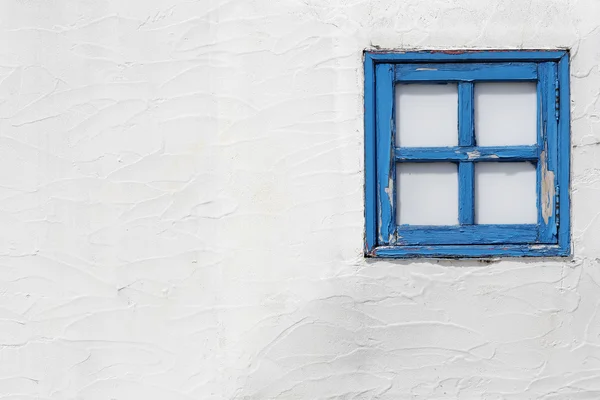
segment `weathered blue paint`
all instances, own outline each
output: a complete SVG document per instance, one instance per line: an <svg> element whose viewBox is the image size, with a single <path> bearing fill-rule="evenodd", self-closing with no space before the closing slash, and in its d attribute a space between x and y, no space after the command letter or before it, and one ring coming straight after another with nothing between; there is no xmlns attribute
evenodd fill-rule
<svg viewBox="0 0 600 400"><path fill-rule="evenodd" d="M472 82L458 82L458 143L461 149L465 147L471 147L475 145L474 118L474 86ZM475 223L474 166L472 162L467 160L459 163L458 171L459 203L459 223L462 225L470 225ZM478 152L471 152L472 156Z"/></svg>
<svg viewBox="0 0 600 400"><path fill-rule="evenodd" d="M472 82L458 82L458 144L462 147L471 147L475 145L474 118L474 86Z"/></svg>
<svg viewBox="0 0 600 400"><path fill-rule="evenodd" d="M451 244L455 245L462 244L476 245L483 244L525 244L535 242L538 234L538 228L536 224L528 224L516 225L479 225L445 226L432 226L398 225L398 236L397 245L442 245Z"/></svg>
<svg viewBox="0 0 600 400"><path fill-rule="evenodd" d="M537 138L536 145L540 152L545 148L544 144L546 140L547 112L547 108L543 105L546 100L547 91L544 84L541 82L546 82L546 70L542 68L538 71L539 79L536 84L537 98ZM542 192L542 175L543 163L538 162L536 166L536 196L537 220L538 226L543 219L541 204L543 195ZM548 164L544 160L544 164ZM545 150L544 152L544 157L545 159Z"/></svg>
<svg viewBox="0 0 600 400"><path fill-rule="evenodd" d="M433 81L454 82L459 81L463 82L484 81L533 81L537 79L537 63L532 63L442 63L438 64L397 64L395 68L396 72L395 76L396 82L412 82Z"/></svg>
<svg viewBox="0 0 600 400"><path fill-rule="evenodd" d="M366 227L365 255L371 257L480 257L565 256L570 254L569 166L570 162L569 80L568 53L564 51L542 51L428 52L403 53L369 52L365 53L365 164L367 169L365 177ZM459 146L435 148L396 148L394 144L394 84L399 75L401 79L433 81L457 81L459 89ZM534 146L477 147L474 133L473 82L489 80L520 80L535 80L538 84L538 143ZM438 161L455 162L459 165L459 226L395 226L395 162L434 162ZM538 224L526 225L474 225L474 162L529 161L538 165L538 204L540 211ZM474 66L474 62L480 62L481 67Z"/></svg>
<svg viewBox="0 0 600 400"><path fill-rule="evenodd" d="M557 245L540 245L536 244L518 245L506 245L499 244L495 245L454 245L414 246L379 246L365 256L370 257L395 258L485 258L508 257L564 257L570 255L569 250Z"/></svg>
<svg viewBox="0 0 600 400"><path fill-rule="evenodd" d="M474 193L475 189L474 182L474 164L470 162L460 162L458 168L458 187L459 205L458 216L460 225L470 225L475 223L475 197Z"/></svg>
<svg viewBox="0 0 600 400"><path fill-rule="evenodd" d="M378 224L378 245L392 244L395 231L394 205L395 201L395 163L393 158L394 138L394 99L393 64L377 64L375 85L376 93L376 141L377 166Z"/></svg>
<svg viewBox="0 0 600 400"><path fill-rule="evenodd" d="M483 50L459 50L441 51L435 50L413 51L395 51L377 50L368 52L372 58L376 63L395 63L434 62L449 62L466 61L489 62L507 62L530 61L534 62L549 61L558 61L566 54L566 50L491 50L487 51Z"/></svg>
<svg viewBox="0 0 600 400"><path fill-rule="evenodd" d="M571 250L570 197L570 94L569 90L570 86L569 58L569 54L565 53L558 62L558 84L559 108L558 141L557 190L559 194L556 216L558 224L558 242L560 247L565 254L570 254Z"/></svg>
<svg viewBox="0 0 600 400"><path fill-rule="evenodd" d="M377 245L377 197L376 156L375 111L375 78L374 63L370 54L366 53L364 57L364 124L365 134L364 138L365 142L365 247L365 253L370 251Z"/></svg>
<svg viewBox="0 0 600 400"><path fill-rule="evenodd" d="M395 157L397 162L414 162L457 161L469 162L490 161L494 162L499 161L537 161L539 157L539 150L538 146L518 146L496 147L459 147L424 147L402 148L395 148Z"/></svg>
<svg viewBox="0 0 600 400"><path fill-rule="evenodd" d="M540 149L540 161L537 166L538 196L538 223L540 230L539 243L557 243L557 225L555 216L556 212L555 204L557 183L556 179L557 165L557 130L558 122L555 116L557 93L556 62L544 62L539 64L540 78L538 84L538 109L541 125L538 130L538 145Z"/></svg>

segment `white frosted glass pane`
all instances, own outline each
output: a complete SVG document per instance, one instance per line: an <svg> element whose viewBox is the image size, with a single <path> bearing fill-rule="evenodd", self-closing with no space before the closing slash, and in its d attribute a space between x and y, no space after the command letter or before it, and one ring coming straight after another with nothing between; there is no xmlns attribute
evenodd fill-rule
<svg viewBox="0 0 600 400"><path fill-rule="evenodd" d="M453 146L458 145L458 97L456 84L397 84L395 89L396 119L396 145L404 147Z"/></svg>
<svg viewBox="0 0 600 400"><path fill-rule="evenodd" d="M430 163L424 164L410 163L397 164L396 174L397 180L397 211L396 216L398 224L423 225L458 225L458 180L457 165L450 163Z"/></svg>
<svg viewBox="0 0 600 400"><path fill-rule="evenodd" d="M532 82L503 82L499 83L475 83L474 90L475 128L477 144L481 146L514 145L534 145L537 140L537 99L536 84Z"/></svg>
<svg viewBox="0 0 600 400"><path fill-rule="evenodd" d="M529 162L519 162L515 163L475 163L475 208L476 224L520 224L537 223L536 188L536 167Z"/></svg>

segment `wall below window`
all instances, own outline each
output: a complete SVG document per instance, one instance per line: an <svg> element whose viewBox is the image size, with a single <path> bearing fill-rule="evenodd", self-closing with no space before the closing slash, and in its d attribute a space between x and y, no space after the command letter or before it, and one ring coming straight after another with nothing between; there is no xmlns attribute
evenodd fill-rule
<svg viewBox="0 0 600 400"><path fill-rule="evenodd" d="M600 2L592 0L490 1L243 0L221 1L146 0L38 1L6 0L0 9L0 399L154 400L291 399L600 399L600 18ZM363 48L572 48L572 193L574 258L539 259L491 261L373 261L363 259Z"/></svg>

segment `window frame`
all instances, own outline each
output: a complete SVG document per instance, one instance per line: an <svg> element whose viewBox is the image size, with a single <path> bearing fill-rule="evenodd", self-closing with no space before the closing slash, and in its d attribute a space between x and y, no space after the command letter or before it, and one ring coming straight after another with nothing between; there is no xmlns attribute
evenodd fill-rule
<svg viewBox="0 0 600 400"><path fill-rule="evenodd" d="M484 51L470 50L466 51L364 51L365 192L365 256L393 258L431 257L440 258L535 257L562 257L571 255L570 234L570 133L569 50L516 50ZM397 82L457 82L458 90L459 147L403 148L395 146L394 88ZM538 105L538 139L536 146L512 146L476 147L474 136L473 83L479 81L537 81ZM454 162L458 163L459 194L459 226L416 226L396 225L395 210L395 171L397 162ZM531 161L536 163L537 177L538 223L525 225L473 225L474 194L473 183L474 163L496 161Z"/></svg>

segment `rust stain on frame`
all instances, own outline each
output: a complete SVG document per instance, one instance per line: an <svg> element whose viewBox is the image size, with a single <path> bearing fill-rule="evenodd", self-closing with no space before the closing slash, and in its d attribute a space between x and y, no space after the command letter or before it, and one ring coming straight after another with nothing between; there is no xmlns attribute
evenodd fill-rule
<svg viewBox="0 0 600 400"><path fill-rule="evenodd" d="M555 195L554 178L554 172L549 170L548 170L546 150L545 150L540 153L541 171L541 186L542 184L541 192L542 200L541 198L542 213L542 217L547 225L549 218L553 215L554 209L552 201Z"/></svg>

